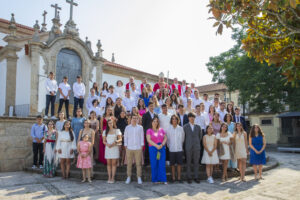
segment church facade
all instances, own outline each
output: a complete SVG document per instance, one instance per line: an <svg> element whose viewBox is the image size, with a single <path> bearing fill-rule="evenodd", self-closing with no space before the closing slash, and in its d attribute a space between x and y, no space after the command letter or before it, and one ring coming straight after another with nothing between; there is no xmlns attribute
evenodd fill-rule
<svg viewBox="0 0 300 200"><path fill-rule="evenodd" d="M122 80L125 85L130 76L134 76L138 85L143 78L147 78L149 83L153 84L158 81L158 76L144 72L109 61L102 56L103 49L99 39L96 44L97 51L93 52L90 42L87 37L84 41L79 37L79 33L75 23L72 18L72 8L71 10L70 17L62 29L59 13L60 7L56 4L52 6L55 11L51 29L48 31L45 21L46 11L43 15L44 19L40 27L37 20L33 28L16 23L14 14L12 14L10 21L0 18L0 116L7 116L11 114L23 117L34 116L42 113L45 107L46 93L44 84L49 72L54 72L58 83L62 81L63 76L68 76L71 87L76 80L76 75L81 75L87 91L92 87L93 82L97 82L100 87L103 81L107 81L111 85L115 85L117 80ZM69 5L73 8L73 4ZM86 91L86 95L90 94Z"/></svg>

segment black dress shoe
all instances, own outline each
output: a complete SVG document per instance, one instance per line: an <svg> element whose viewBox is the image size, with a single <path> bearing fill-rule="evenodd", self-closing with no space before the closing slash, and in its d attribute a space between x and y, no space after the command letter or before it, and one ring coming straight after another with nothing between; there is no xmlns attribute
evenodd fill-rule
<svg viewBox="0 0 300 200"><path fill-rule="evenodd" d="M198 179L194 179L195 182L199 184L200 182L200 180Z"/></svg>
<svg viewBox="0 0 300 200"><path fill-rule="evenodd" d="M191 181L193 180L189 179L187 180L188 184L191 184L193 182Z"/></svg>
<svg viewBox="0 0 300 200"><path fill-rule="evenodd" d="M183 182L182 180L178 180L178 181L181 185Z"/></svg>

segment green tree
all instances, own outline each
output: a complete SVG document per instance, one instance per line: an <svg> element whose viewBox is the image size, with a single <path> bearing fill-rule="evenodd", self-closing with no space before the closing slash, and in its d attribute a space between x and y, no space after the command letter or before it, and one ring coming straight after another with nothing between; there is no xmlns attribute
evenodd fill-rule
<svg viewBox="0 0 300 200"><path fill-rule="evenodd" d="M280 69L287 81L295 85L300 78L300 0L210 0L208 6L212 15L211 19L215 20L214 27L217 27L217 34L222 34L223 27L231 28L237 24L246 27L246 36L242 41L242 48L246 51L248 56L255 58L259 62L265 62L270 65L272 64Z"/></svg>
<svg viewBox="0 0 300 200"><path fill-rule="evenodd" d="M242 40L245 35L245 31L235 29L232 38L238 42L234 47L218 56L210 57L209 62L206 64L209 72L213 74L213 81L217 81L226 85L230 91L238 90L240 93L240 103L243 104L249 103L249 105L251 112L259 113L268 111L276 113L284 111L284 102L289 105L291 110L300 110L300 95L299 88L293 87L284 80L284 76L282 73L282 68L277 68L273 66L269 66L266 62L261 63L256 61L255 59L247 56L245 51L241 49ZM299 99L297 103L293 101Z"/></svg>

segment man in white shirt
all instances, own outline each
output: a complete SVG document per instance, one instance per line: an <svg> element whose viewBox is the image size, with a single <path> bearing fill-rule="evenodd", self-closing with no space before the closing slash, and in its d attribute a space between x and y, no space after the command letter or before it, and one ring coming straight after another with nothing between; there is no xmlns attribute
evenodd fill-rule
<svg viewBox="0 0 300 200"><path fill-rule="evenodd" d="M86 107L88 111L92 109L92 107L94 107L92 102L94 101L92 100L96 100L95 99L99 102L100 100L99 95L98 97L95 93L95 89L93 88L90 89L90 94L88 98L86 103Z"/></svg>
<svg viewBox="0 0 300 200"><path fill-rule="evenodd" d="M191 83L191 98L195 98L194 91L195 93L196 88L195 87L195 83Z"/></svg>
<svg viewBox="0 0 300 200"><path fill-rule="evenodd" d="M196 108L196 113L195 124L199 125L201 127L202 131L206 129L206 123L205 116L203 115L201 115L201 110L200 105L197 105Z"/></svg>
<svg viewBox="0 0 300 200"><path fill-rule="evenodd" d="M124 99L123 97L123 102L122 100L124 106L125 106L127 113L131 113L133 107L138 106L136 105L136 101L135 99L131 97L130 92L130 90L126 90L125 97Z"/></svg>
<svg viewBox="0 0 300 200"><path fill-rule="evenodd" d="M206 94L203 94L203 101L205 108L205 112L209 113L207 112L209 112L209 108L212 104L208 99L208 94L204 93Z"/></svg>
<svg viewBox="0 0 300 200"><path fill-rule="evenodd" d="M118 94L114 92L114 87L115 86L111 85L109 87L109 92L107 98L110 97L115 104L116 100L119 96Z"/></svg>
<svg viewBox="0 0 300 200"><path fill-rule="evenodd" d="M132 88L131 93L131 97L135 99L136 103L137 106L138 102L138 101L140 93L139 92L136 88L136 84L135 83L131 83L131 90Z"/></svg>
<svg viewBox="0 0 300 200"><path fill-rule="evenodd" d="M69 84L68 83L68 79L65 75L65 77L63 77L63 83L62 81L59 85L59 90L60 96L58 112L59 114L62 108L63 104L65 104L65 108L67 119L69 119L69 99L71 92L71 88Z"/></svg>
<svg viewBox="0 0 300 200"><path fill-rule="evenodd" d="M221 102L220 105L220 109L217 110L218 114L219 112L220 117L220 121L223 122L224 122L224 118L227 113L226 109L225 108L225 102Z"/></svg>
<svg viewBox="0 0 300 200"><path fill-rule="evenodd" d="M185 136L184 131L182 127L177 124L179 124L179 120L178 116L174 115L172 115L171 119L171 123L167 130L166 129L167 137L167 145L169 149L169 154L170 164L172 171L172 181L175 181L175 164L177 164L177 180L181 183L182 183L181 176L181 166L183 163L183 154L184 156L183 149L183 145Z"/></svg>
<svg viewBox="0 0 300 200"><path fill-rule="evenodd" d="M77 83L76 81L73 85L74 99L74 104L73 115L75 118L76 114L76 112L79 104L79 107L83 110L84 99L85 93L85 86L83 82L82 84L82 80L81 76L78 75L77 78Z"/></svg>
<svg viewBox="0 0 300 200"><path fill-rule="evenodd" d="M220 109L220 105L219 98L214 98L213 103L213 105L216 111L219 109Z"/></svg>
<svg viewBox="0 0 300 200"><path fill-rule="evenodd" d="M142 178L141 180L142 172L142 165L141 167L142 161L142 152L144 144L144 133L143 128L142 126L137 124L138 119L138 115L132 115L131 122L131 124L126 127L124 133L124 145L126 149L127 165L127 179L125 183L128 184L131 182L132 168L132 164L133 158L135 159L136 167L137 172L138 184L142 184Z"/></svg>
<svg viewBox="0 0 300 200"><path fill-rule="evenodd" d="M170 124L171 115L172 114L168 113L167 105L165 104L163 104L162 107L162 113L161 113L158 115L159 119L159 123L161 128L165 131L169 128Z"/></svg>
<svg viewBox="0 0 300 200"><path fill-rule="evenodd" d="M191 99L190 95L191 97L191 94L188 88L185 92L185 95L182 99L182 103L183 101L184 108L187 108L187 102L190 97Z"/></svg>
<svg viewBox="0 0 300 200"><path fill-rule="evenodd" d="M182 82L181 89L182 89L181 93L184 98L185 96L186 93L185 93L188 86L187 87L186 80L183 80Z"/></svg>
<svg viewBox="0 0 300 200"><path fill-rule="evenodd" d="M196 105L201 105L199 104L203 102L204 101L200 98L198 89L195 89L194 92L194 98L192 100L192 108L195 109L196 107Z"/></svg>
<svg viewBox="0 0 300 200"><path fill-rule="evenodd" d="M51 117L52 119L56 119L56 117L54 115L54 103L55 103L57 88L58 90L57 82L54 78L54 73L52 72L49 73L49 79L48 77L45 83L46 91L46 102L45 115L44 119L48 118L48 114L49 108L50 102L51 104Z"/></svg>

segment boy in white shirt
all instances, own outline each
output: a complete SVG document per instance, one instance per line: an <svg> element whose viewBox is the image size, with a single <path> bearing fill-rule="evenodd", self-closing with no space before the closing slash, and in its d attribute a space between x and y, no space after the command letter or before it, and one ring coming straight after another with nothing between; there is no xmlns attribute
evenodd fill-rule
<svg viewBox="0 0 300 200"><path fill-rule="evenodd" d="M85 93L85 86L83 82L82 84L82 79L80 75L78 75L77 78L77 83L76 81L73 85L74 99L74 106L73 115L75 118L76 114L76 112L79 104L79 107L83 110L84 99Z"/></svg>
<svg viewBox="0 0 300 200"><path fill-rule="evenodd" d="M54 73L52 72L49 73L49 79L48 77L45 83L46 91L46 102L45 115L44 119L48 118L48 114L49 108L50 102L51 104L51 117L52 119L56 119L56 117L54 115L54 103L55 103L57 88L58 90L57 82L54 78Z"/></svg>
<svg viewBox="0 0 300 200"><path fill-rule="evenodd" d="M69 84L68 83L68 79L65 75L65 77L63 77L63 83L62 81L59 85L59 91L60 95L59 104L58 112L59 114L62 108L63 104L65 104L65 108L67 119L69 119L69 99L71 91L71 88Z"/></svg>

